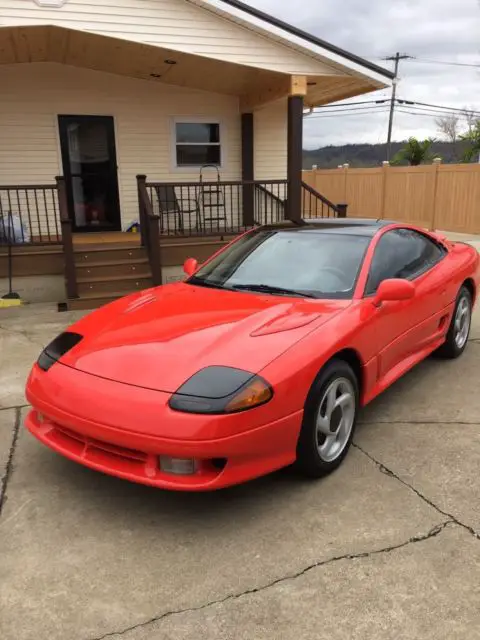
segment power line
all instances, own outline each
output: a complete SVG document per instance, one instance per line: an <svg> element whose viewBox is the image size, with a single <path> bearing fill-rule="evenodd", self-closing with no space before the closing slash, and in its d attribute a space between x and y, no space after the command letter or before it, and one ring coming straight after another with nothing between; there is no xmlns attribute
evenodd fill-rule
<svg viewBox="0 0 480 640"><path fill-rule="evenodd" d="M476 111L471 109L465 108L463 109L445 106L446 105L437 105L433 104L414 101L410 101L405 99L397 99L397 103L408 105L409 107L412 105L416 105L428 107L441 109L445 111L449 111L458 112L464 114L468 113L472 113L480 116L480 111Z"/></svg>
<svg viewBox="0 0 480 640"><path fill-rule="evenodd" d="M343 111L333 113L315 114L309 116L307 120L318 120L326 118L332 118L334 117L338 119L347 116L353 116L362 117L365 115L379 114L381 115L389 112L388 107L382 107L384 108L375 109ZM412 115L416 115L426 117L433 119L452 115L451 113L439 111L432 111L425 109L410 107L410 110L400 106L400 108L397 107L396 112L410 113Z"/></svg>
<svg viewBox="0 0 480 640"><path fill-rule="evenodd" d="M383 105L379 104L379 105L358 106L349 107L345 104L345 108L332 110L327 110L323 111L323 109L318 111L314 111L311 117L316 116L320 116L332 114L332 115L346 111L363 111L368 110L383 109L388 108L388 105Z"/></svg>
<svg viewBox="0 0 480 640"><path fill-rule="evenodd" d="M383 114L388 112L388 108L384 108L379 110L364 111L360 113L351 112L335 113L323 114L315 116L316 115L312 115L307 118L307 120L314 120L334 117L339 118L343 117L352 116L362 117L365 115L379 114Z"/></svg>
<svg viewBox="0 0 480 640"><path fill-rule="evenodd" d="M414 115L422 117L437 118L442 116L443 115L447 115L449 114L435 113L427 113L415 111L412 111L404 109L399 108L397 111L400 113L407 113L411 115Z"/></svg>
<svg viewBox="0 0 480 640"><path fill-rule="evenodd" d="M365 101L350 103L342 103L335 105L325 105L318 107L314 114L317 115L322 115L322 111L326 111L332 113L338 113L347 109L352 110L373 109L379 107L385 107L389 99L383 99L379 100ZM465 114L469 113L480 116L480 110L465 108L456 108L445 105L441 105L419 102L402 98L396 98L396 104L401 105L408 106L408 108L416 108L427 107L431 110L438 109L443 112L448 112L461 114Z"/></svg>
<svg viewBox="0 0 480 640"><path fill-rule="evenodd" d="M321 113L316 112L308 117L309 120L315 120L334 117L339 118L346 116L354 116L361 117L364 115L379 114L383 114L389 111L388 106L380 106L377 108L355 108L350 110L346 109L333 112ZM403 106L403 112L407 112L413 115L426 116L432 118L447 117L452 115L452 113L444 111L412 106L408 105L409 106ZM396 111L401 112L402 110L402 105L398 105Z"/></svg>
<svg viewBox="0 0 480 640"><path fill-rule="evenodd" d="M381 114L389 113L389 108L385 107L381 109L360 111L361 110L353 111L338 112L325 114L317 114L309 116L307 120L318 120L326 118L333 118L331 117L341 118L347 116L352 116L363 117L364 115ZM446 112L436 111L434 112L426 110L416 109L412 106L408 111L404 108L396 108L396 113L398 112L411 113L412 115L425 116L432 119L436 118L449 116L450 114Z"/></svg>
<svg viewBox="0 0 480 640"><path fill-rule="evenodd" d="M404 106L403 108L418 114L419 115L427 115L433 118L448 118L453 116L458 117L450 112L438 111L434 111L427 109Z"/></svg>
<svg viewBox="0 0 480 640"><path fill-rule="evenodd" d="M384 99L372 100L367 101L347 102L336 104L332 104L322 105L318 108L322 110L325 109L334 109L342 107L347 107L361 105L367 105L382 104L390 101L389 97Z"/></svg>
<svg viewBox="0 0 480 640"><path fill-rule="evenodd" d="M397 112L399 113L408 114L413 116L422 117L427 117L431 119L434 118L433 114L425 113L420 113L403 109L398 109Z"/></svg>
<svg viewBox="0 0 480 640"><path fill-rule="evenodd" d="M433 64L462 67L475 68L480 69L480 64L467 63L455 62L456 61L437 60L425 58L419 58L415 56L412 56L411 59L414 62Z"/></svg>

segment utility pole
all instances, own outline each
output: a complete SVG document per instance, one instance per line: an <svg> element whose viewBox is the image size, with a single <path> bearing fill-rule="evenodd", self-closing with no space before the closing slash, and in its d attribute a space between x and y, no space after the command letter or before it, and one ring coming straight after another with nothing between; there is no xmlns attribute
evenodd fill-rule
<svg viewBox="0 0 480 640"><path fill-rule="evenodd" d="M386 160L390 162L391 150L391 142L393 125L394 109L395 107L396 91L398 80L398 75L399 61L405 59L413 57L406 54L401 55L398 51L394 56L390 56L383 59L390 60L395 62L393 83L391 100L390 105L390 112L388 129L387 146L387 155Z"/></svg>

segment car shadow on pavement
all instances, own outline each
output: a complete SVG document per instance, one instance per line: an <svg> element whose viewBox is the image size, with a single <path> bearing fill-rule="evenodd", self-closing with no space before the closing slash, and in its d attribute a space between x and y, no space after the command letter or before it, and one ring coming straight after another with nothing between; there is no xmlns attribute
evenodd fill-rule
<svg viewBox="0 0 480 640"><path fill-rule="evenodd" d="M38 448L36 455L40 457L39 463L50 482L61 482L63 491L67 492L71 501L88 505L95 509L108 510L110 517L117 511L135 513L135 519L150 519L153 513L161 513L173 522L186 517L193 520L198 516L203 521L222 519L234 509L236 513L261 510L266 504L271 502L273 494L282 494L282 501L294 498L296 493L301 492L309 481L297 475L293 469L285 468L271 474L240 485L209 492L183 492L166 490L134 483L98 472L84 467L42 448Z"/></svg>

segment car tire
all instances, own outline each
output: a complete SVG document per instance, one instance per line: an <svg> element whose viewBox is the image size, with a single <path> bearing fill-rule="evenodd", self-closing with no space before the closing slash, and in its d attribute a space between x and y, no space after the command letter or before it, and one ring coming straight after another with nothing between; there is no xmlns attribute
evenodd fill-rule
<svg viewBox="0 0 480 640"><path fill-rule="evenodd" d="M332 359L319 373L310 390L305 404L302 424L297 446L297 456L295 467L303 475L310 478L318 478L328 475L340 465L349 450L354 435L359 405L359 390L357 377L351 367L344 360Z"/></svg>
<svg viewBox="0 0 480 640"><path fill-rule="evenodd" d="M472 305L472 297L470 291L466 286L462 286L457 297L455 308L447 334L445 343L435 352L436 356L446 359L454 359L459 357L464 351L467 345L471 327Z"/></svg>

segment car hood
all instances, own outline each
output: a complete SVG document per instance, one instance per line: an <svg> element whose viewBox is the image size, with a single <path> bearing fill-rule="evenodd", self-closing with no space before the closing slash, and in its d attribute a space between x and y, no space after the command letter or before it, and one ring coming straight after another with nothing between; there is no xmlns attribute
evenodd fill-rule
<svg viewBox="0 0 480 640"><path fill-rule="evenodd" d="M87 373L132 385L173 393L190 377L202 368L213 365L234 367L257 373L310 332L325 323L349 305L349 301L327 300L308 300L289 297L227 291L176 283L127 296L88 315L69 329L85 337L60 359L60 363Z"/></svg>

